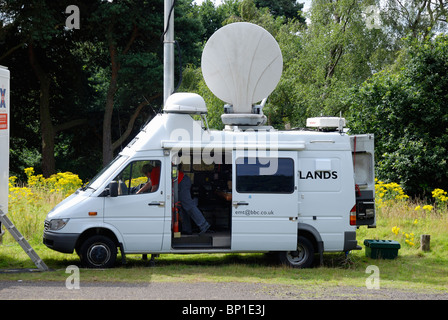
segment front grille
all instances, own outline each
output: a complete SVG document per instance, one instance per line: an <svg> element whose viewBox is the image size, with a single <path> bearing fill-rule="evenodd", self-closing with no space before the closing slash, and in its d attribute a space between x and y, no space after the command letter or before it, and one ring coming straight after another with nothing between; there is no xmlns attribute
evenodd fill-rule
<svg viewBox="0 0 448 320"><path fill-rule="evenodd" d="M44 232L48 231L50 224L51 223L47 220L45 220L44 225Z"/></svg>

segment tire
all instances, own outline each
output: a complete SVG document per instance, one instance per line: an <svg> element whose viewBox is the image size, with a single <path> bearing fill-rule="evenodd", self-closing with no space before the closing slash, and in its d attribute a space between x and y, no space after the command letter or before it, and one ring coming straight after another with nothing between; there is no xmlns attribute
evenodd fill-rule
<svg viewBox="0 0 448 320"><path fill-rule="evenodd" d="M293 251L287 251L279 252L279 259L281 263L290 267L297 268L309 268L313 265L315 252L314 247L310 240L304 237L300 236L298 238L297 250Z"/></svg>
<svg viewBox="0 0 448 320"><path fill-rule="evenodd" d="M105 236L101 235L97 235L91 237L84 241L80 249L79 254L81 261L82 267L93 268L110 268L114 266L116 261L117 253L117 245L109 238Z"/></svg>

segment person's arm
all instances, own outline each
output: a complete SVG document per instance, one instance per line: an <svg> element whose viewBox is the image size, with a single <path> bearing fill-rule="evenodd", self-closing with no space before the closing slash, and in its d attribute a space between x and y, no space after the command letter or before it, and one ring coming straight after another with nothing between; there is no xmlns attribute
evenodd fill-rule
<svg viewBox="0 0 448 320"><path fill-rule="evenodd" d="M144 193L145 192L151 188L151 181L148 181L141 189L136 192L136 194ZM152 193L152 190L151 191Z"/></svg>

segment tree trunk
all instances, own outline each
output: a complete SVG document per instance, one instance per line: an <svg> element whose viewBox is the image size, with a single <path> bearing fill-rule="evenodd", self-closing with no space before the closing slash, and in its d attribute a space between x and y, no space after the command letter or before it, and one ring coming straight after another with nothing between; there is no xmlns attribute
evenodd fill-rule
<svg viewBox="0 0 448 320"><path fill-rule="evenodd" d="M55 143L54 138L55 135L50 113L50 86L51 82L50 77L42 68L36 59L34 49L31 43L28 50L30 63L37 78L40 84L40 98L39 102L40 108L40 124L42 147L42 172L44 177L48 177L56 172L55 168L54 147Z"/></svg>
<svg viewBox="0 0 448 320"><path fill-rule="evenodd" d="M156 94L150 98L140 103L131 117L128 123L126 131L120 136L120 138L115 141L112 145L112 152L116 149L128 138L131 133L134 123L138 116L141 110L152 101L161 96L161 93L157 93L159 94Z"/></svg>
<svg viewBox="0 0 448 320"><path fill-rule="evenodd" d="M42 139L42 170L43 176L47 178L56 172L55 165L54 149L55 145L55 139L54 128L52 123L51 118L49 107L50 93L50 79L46 74L41 81L40 96L40 124Z"/></svg>
<svg viewBox="0 0 448 320"><path fill-rule="evenodd" d="M105 111L104 115L103 128L103 166L106 166L113 158L112 140L111 129L112 118L114 103L114 99L117 88L118 75L119 67L117 59L117 49L115 44L112 39L109 39L109 50L111 61L111 76L106 98Z"/></svg>
<svg viewBox="0 0 448 320"><path fill-rule="evenodd" d="M112 119L114 104L114 100L118 87L118 73L120 69L120 63L118 59L118 55L117 46L113 39L113 25L110 25L108 31L107 40L108 38L109 51L111 62L111 76L106 98L105 110L103 122L103 166L106 166L113 158L113 152L129 134L128 131L127 136L119 138L120 142L112 143ZM138 34L138 28L134 25L133 31L126 46L121 53L123 56L127 53L134 42ZM130 119L132 124L135 119L134 117ZM137 115L141 108L139 107L137 111Z"/></svg>

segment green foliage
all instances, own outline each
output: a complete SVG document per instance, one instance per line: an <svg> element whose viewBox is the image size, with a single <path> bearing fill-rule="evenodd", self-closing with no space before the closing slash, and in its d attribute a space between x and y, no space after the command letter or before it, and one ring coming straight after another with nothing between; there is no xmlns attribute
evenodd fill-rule
<svg viewBox="0 0 448 320"><path fill-rule="evenodd" d="M448 165L446 160L448 156L448 103L448 36L441 35L432 40L427 38L424 42L410 41L407 53L408 58L401 70L396 73L386 71L375 75L356 90L350 98L351 111L350 126L354 132L364 132L374 133L376 138L376 150L377 172L379 178L389 181L399 181L405 188L407 192L414 195L422 192L427 192L436 187L448 188Z"/></svg>
<svg viewBox="0 0 448 320"><path fill-rule="evenodd" d="M268 8L271 14L276 17L282 16L288 19L299 19L302 24L306 20L302 17L301 13L304 4L299 2L295 0L279 0L275 1L265 0L255 0L255 3L258 8Z"/></svg>
<svg viewBox="0 0 448 320"><path fill-rule="evenodd" d="M301 1L225 0L217 6L210 0L197 5L191 0L177 0L175 11L175 39L180 45L184 70L181 91L198 92L207 102L209 126L222 129L221 115L224 103L213 95L204 82L200 68L201 50L210 36L223 25L238 21L248 21L262 26L276 38L282 51L284 64L282 78L264 108L269 124L277 128L302 127L309 116L344 114L354 132L374 132L377 136L378 175L401 183L410 194L438 186L446 188L447 118L446 36L435 38L433 30L446 31L446 3L414 0L398 4L394 1L364 0L314 0L308 13L302 13ZM110 120L111 142L119 151L153 115L161 110L162 98L163 46L160 38L163 31L163 0L77 1L81 14L81 30L64 29L66 7L73 3L69 1L29 0L0 0L2 19L0 26L0 63L11 69L12 110L11 119L11 172L20 175L24 168L34 166L38 172L48 160L48 153L43 154L43 130L54 138L54 148L50 153L55 159L56 171L77 171L84 180L92 176L102 164L103 124ZM366 24L366 10L371 4L381 9L382 28L368 28ZM175 84L180 76L176 58ZM116 60L112 63L112 48L117 51ZM113 105L106 122L105 111ZM408 40L401 39L405 35L411 35ZM114 75L112 65L119 69ZM49 86L42 86L46 79Z"/></svg>
<svg viewBox="0 0 448 320"><path fill-rule="evenodd" d="M105 106L112 76L111 48L116 49L115 65L118 69L116 87L112 88L114 95L110 129L113 141L117 141L131 126L128 138L123 140L121 147L135 136L139 130L161 107L163 63L163 46L161 39L163 28L163 0L151 1L136 0L116 1L79 1L75 4L80 8L81 21L79 30L69 30L64 27L67 16L64 8L73 3L69 1L48 1L44 0L22 1L0 1L0 10L5 21L1 26L0 64L8 66L11 71L11 173L20 174L25 167L32 166L41 171L41 162L48 162L47 158L40 156L44 145L50 145L42 142L42 106L48 105L48 120L55 145L52 155L55 159L57 170L75 170L85 179L94 175L101 165L101 151ZM183 64L198 65L202 43L203 26L190 0L178 0L175 13L176 39L180 44ZM30 66L30 52L34 53L35 64L40 66L40 79ZM48 95L42 95L42 79L49 79ZM134 123L130 124L132 118L139 109L139 114ZM146 108L138 109L140 105L146 103ZM79 121L75 127L73 120ZM42 96L48 99L43 103Z"/></svg>
<svg viewBox="0 0 448 320"><path fill-rule="evenodd" d="M207 86L202 76L201 69L190 65L184 69L182 86L180 87L179 91L190 92L194 92L198 94L203 97L206 103L208 112L207 115L207 121L210 128L217 129L221 129L224 127L221 119L221 115L223 112L224 103L213 94Z"/></svg>
<svg viewBox="0 0 448 320"><path fill-rule="evenodd" d="M335 2L321 1L314 1L309 14L310 23L306 28L298 29L294 36L300 38L300 47L294 52L295 58L286 62L287 68L285 76L295 81L295 89L298 98L297 105L305 109L301 114L306 117L294 121L303 125L307 117L321 115L338 115L346 110L343 101L349 88L365 80L372 75L373 68L381 70L382 65L372 65L372 57L379 50L385 47L385 38L381 31L375 29L369 30L366 26L363 11L370 1L339 1Z"/></svg>
<svg viewBox="0 0 448 320"><path fill-rule="evenodd" d="M210 38L213 33L223 26L223 23L227 18L237 14L238 12L238 0L226 0L219 6L215 7L213 0L205 0L199 7L198 5L197 13L200 20L205 31L201 40L204 44Z"/></svg>

